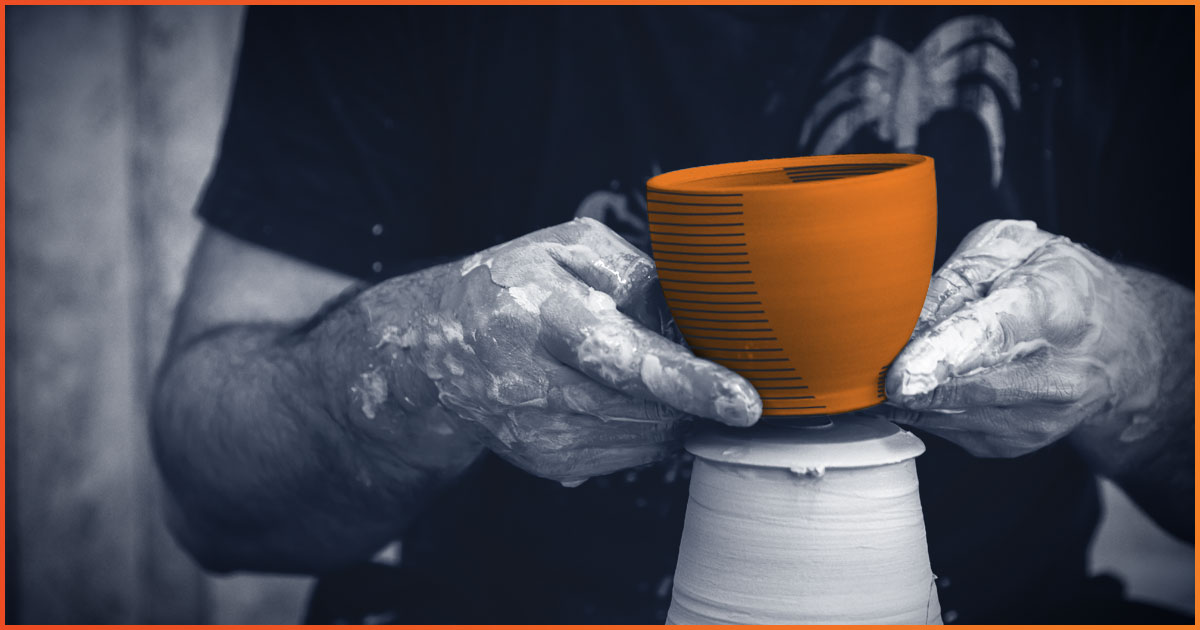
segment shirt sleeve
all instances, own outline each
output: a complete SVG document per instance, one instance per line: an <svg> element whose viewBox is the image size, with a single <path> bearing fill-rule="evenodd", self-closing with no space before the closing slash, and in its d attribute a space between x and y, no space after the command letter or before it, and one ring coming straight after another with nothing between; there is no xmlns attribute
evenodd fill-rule
<svg viewBox="0 0 1200 630"><path fill-rule="evenodd" d="M242 239L324 267L364 279L380 279L410 270L420 261L446 259L467 253L466 244L428 236L438 227L420 205L429 196L428 172L437 166L428 159L440 122L417 57L404 49L415 26L401 8L293 8L271 7L247 10L241 54L219 156L197 211L208 224ZM437 230L443 237L453 231Z"/></svg>

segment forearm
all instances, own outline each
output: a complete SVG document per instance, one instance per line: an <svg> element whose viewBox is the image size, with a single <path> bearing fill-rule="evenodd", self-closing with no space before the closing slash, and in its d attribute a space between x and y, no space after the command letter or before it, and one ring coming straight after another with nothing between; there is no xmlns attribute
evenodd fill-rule
<svg viewBox="0 0 1200 630"><path fill-rule="evenodd" d="M315 572L363 558L394 536L439 486L465 468L480 450L472 441L450 431L431 385L400 350L378 346L366 310L376 291L413 292L411 317L418 317L422 278L416 276L367 291L305 326L236 325L208 332L173 355L164 367L154 401L154 445L170 494L172 528L193 554L209 568Z"/></svg>
<svg viewBox="0 0 1200 630"><path fill-rule="evenodd" d="M1144 392L1147 402L1127 413L1109 414L1103 423L1085 423L1070 435L1072 442L1098 473L1113 479L1162 526L1181 538L1192 540L1194 513L1194 436L1195 432L1194 351L1194 292L1153 273L1122 266L1119 270L1133 289L1133 293L1151 315L1162 351L1161 358L1155 366L1157 387Z"/></svg>

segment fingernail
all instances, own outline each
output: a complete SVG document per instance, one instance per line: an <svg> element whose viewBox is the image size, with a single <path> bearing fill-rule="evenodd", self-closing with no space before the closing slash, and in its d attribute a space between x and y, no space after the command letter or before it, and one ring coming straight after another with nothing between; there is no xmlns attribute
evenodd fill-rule
<svg viewBox="0 0 1200 630"><path fill-rule="evenodd" d="M762 409L762 403L756 391L748 383L739 380L731 382L716 400L715 409L725 423L735 426L749 426L755 423L761 415Z"/></svg>

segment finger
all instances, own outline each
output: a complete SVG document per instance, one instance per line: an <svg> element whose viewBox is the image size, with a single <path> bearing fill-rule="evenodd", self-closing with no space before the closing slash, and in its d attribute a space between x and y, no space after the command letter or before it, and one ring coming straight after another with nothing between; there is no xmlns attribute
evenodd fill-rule
<svg viewBox="0 0 1200 630"><path fill-rule="evenodd" d="M750 383L729 369L695 356L681 346L642 326L616 309L613 299L605 293L575 285L548 298L541 311L543 344L553 356L603 384L632 396L657 401L684 412L735 426L747 426L754 423L761 414L761 401Z"/></svg>
<svg viewBox="0 0 1200 630"><path fill-rule="evenodd" d="M906 410L896 410L880 413L893 422L929 433L956 444L977 457L1014 457L1026 454L1053 442L1069 432L1071 424L1062 422L1050 408L1023 408L1020 412L997 408L980 408L957 414L931 411L917 412Z"/></svg>
<svg viewBox="0 0 1200 630"><path fill-rule="evenodd" d="M590 415L603 421L620 422L671 424L686 420L690 417L684 412L655 400L632 397L603 385L583 374L563 368L576 376L578 380L568 378L563 382L557 383L550 393L549 399L551 408L562 409L575 413Z"/></svg>
<svg viewBox="0 0 1200 630"><path fill-rule="evenodd" d="M577 464L582 451L589 449L599 452L629 449L671 449L679 447L686 428L677 423L629 423L605 421L592 415L519 408L509 410L503 415L495 415L465 423L468 431L491 450L526 470L538 467L561 468Z"/></svg>
<svg viewBox="0 0 1200 630"><path fill-rule="evenodd" d="M604 449L673 444L680 441L686 429L682 420L655 422L637 418L601 417L594 413L551 412L541 409L519 409L508 411L508 422L501 422L508 427L493 426L493 433L499 437L507 430L515 440L513 448L535 450L547 457L570 453L586 447Z"/></svg>
<svg viewBox="0 0 1200 630"><path fill-rule="evenodd" d="M1086 367L1069 360L1052 362L1047 353L1036 353L1023 359L949 379L929 393L898 399L894 402L910 410L955 413L982 407L1010 407L1034 404L1074 404L1082 399L1087 380Z"/></svg>
<svg viewBox="0 0 1200 630"><path fill-rule="evenodd" d="M885 384L890 398L905 406L909 400L928 394L951 379L979 369L1009 362L1015 358L1048 346L1047 340L1039 334L1044 328L1044 301L1041 290L1026 285L996 289L984 298L971 303L912 340L900 354L889 371Z"/></svg>
<svg viewBox="0 0 1200 630"><path fill-rule="evenodd" d="M563 226L555 235L564 242L550 247L548 251L557 262L586 284L611 296L619 309L653 330L659 330L669 317L653 261L619 235L593 219L579 219Z"/></svg>
<svg viewBox="0 0 1200 630"><path fill-rule="evenodd" d="M575 487L592 477L600 476L661 461L682 449L680 442L672 444L631 446L626 448L604 449L589 448L574 452L569 460L530 467L520 466L535 475L558 481L569 487Z"/></svg>
<svg viewBox="0 0 1200 630"><path fill-rule="evenodd" d="M919 321L924 326L935 324L963 307L966 303L984 297L998 276L1018 266L1052 238L1051 234L1041 230L1031 221L998 220L986 222L968 234L943 267L936 273L931 281Z"/></svg>
<svg viewBox="0 0 1200 630"><path fill-rule="evenodd" d="M997 279L992 290L1023 288L1031 292L1034 301L1030 304L1040 310L1044 325L1041 333L1051 342L1064 347L1072 347L1089 336L1098 334L1105 322L1094 321L1097 280L1115 272L1102 270L1097 266L1108 264L1084 248L1061 236L1048 242L1019 267Z"/></svg>

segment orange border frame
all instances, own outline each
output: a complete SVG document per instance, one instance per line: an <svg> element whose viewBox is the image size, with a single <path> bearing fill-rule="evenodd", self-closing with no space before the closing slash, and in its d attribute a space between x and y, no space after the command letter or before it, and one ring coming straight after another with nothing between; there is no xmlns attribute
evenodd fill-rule
<svg viewBox="0 0 1200 630"><path fill-rule="evenodd" d="M55 5L222 5L236 5L247 4L228 0L213 0L209 2L192 2L181 0L166 0L159 2L140 0L121 2L109 0L89 3L73 2L69 0L7 0L0 3L0 31L6 27L6 6ZM879 0L833 0L827 3L811 2L791 2L784 0L754 0L754 4L788 5L797 4L892 5L1042 5L1050 3L1033 0L1018 0L1006 2L984 2L977 0L964 0L957 2L945 0L886 2ZM703 0L688 2L677 0L659 0L655 2L639 2L635 0L580 0L569 4L588 5L628 5L649 4L672 5L708 5L731 4L731 1ZM1200 218L1200 109L1195 109L1194 143L1195 151L1194 217ZM1141 3L1106 1L1060 0L1052 4L1067 5L1190 5L1196 7L1196 1L1169 0ZM476 0L472 2L449 2L445 4L543 5L566 4L547 0L529 0L525 3L506 0ZM0 118L6 134L6 76L5 51L0 48L0 79L5 79L5 92L0 94L0 103L3 107ZM297 4L312 5L329 4L310 0L265 0L248 4L288 5ZM432 4L428 2L373 0L360 0L352 4L367 5L392 4ZM0 216L5 216L5 224L0 227L0 238L6 234L6 196L0 200ZM4 587L7 574L7 544L0 554L6 570L0 577L0 587ZM5 365L0 368L0 376L5 376L7 367L6 336L0 338L0 349L5 350ZM0 619L7 625L5 596L0 593ZM464 628L523 628L532 626L506 625L488 626L457 626ZM0 534L6 534L7 499L0 512L6 519L0 522ZM1194 267L1200 276L1200 263L1195 262L1195 238L1200 237L1200 226L1194 225ZM5 240L0 239L0 267L5 267ZM656 628L660 626L591 626L597 628ZM1195 61L1200 68L1200 46L1194 38ZM290 628L296 625L244 626L250 628ZM1194 83L1194 103L1200 99L1200 83ZM1200 30L1200 12L1194 11L1195 30ZM4 294L0 294L0 308L5 303L7 276L5 271ZM0 186L6 182L7 169L0 168ZM0 167L5 165L7 147L0 151ZM6 380L0 383L0 399L5 396ZM6 447L6 431L0 437L0 447ZM175 627L201 629L209 626L187 625ZM439 628L439 626L402 626L408 628ZM839 627L852 628L882 627L855 625ZM2 316L7 332L7 312L5 308ZM993 628L1006 626L962 626L966 627ZM5 481L5 470L0 470L0 481ZM28 625L32 628L61 626ZM101 627L93 624L70 627ZM129 627L157 627L138 624ZM1200 325L1195 325L1195 332L1200 334ZM1200 375L1194 381L1200 386ZM1091 627L1075 625L1058 627ZM1200 593L1197 588L1193 599ZM6 459L4 450L0 457ZM1193 80L1200 78L1198 72Z"/></svg>
<svg viewBox="0 0 1200 630"><path fill-rule="evenodd" d="M987 2L980 0L928 0L924 1L908 0L889 2L882 0L832 0L828 2L801 2L785 0L753 0L749 4L768 5L819 5L826 4L849 5L944 5L967 6L1023 5L1125 5L1148 6L1156 5L1195 6L1197 2L1182 0L1160 0L1143 3L1108 1L1093 2L1084 0L1060 0L1053 2L1034 0L1014 0L1007 2ZM731 0L659 0L648 2L633 0L578 0L574 2L566 2L551 0L528 0L524 2L516 2L509 0L476 0L468 2L421 2L413 0L359 0L345 4L354 5L415 5L438 4L503 5L725 5L737 3ZM96 2L80 2L69 0L6 0L1 4L18 6L37 5L92 5L96 6L167 5L318 5L331 3L308 0L263 0L247 3L230 0L214 0L210 2L195 2L183 0L166 0L159 2L140 0L121 2L117 0L104 0Z"/></svg>

